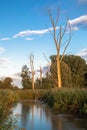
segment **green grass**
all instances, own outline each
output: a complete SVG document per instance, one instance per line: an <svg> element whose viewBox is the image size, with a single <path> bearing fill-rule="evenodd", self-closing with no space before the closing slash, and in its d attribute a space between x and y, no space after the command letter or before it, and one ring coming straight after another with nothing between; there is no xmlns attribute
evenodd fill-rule
<svg viewBox="0 0 87 130"><path fill-rule="evenodd" d="M85 114L86 116L87 112L87 89L83 89L79 88L75 89L76 88L72 89L74 88L63 88L61 89L57 89L53 91L49 92L47 93L49 94L44 95L43 100L49 104L47 105L49 105L54 109L52 110L56 113L63 112L72 112L78 114Z"/></svg>
<svg viewBox="0 0 87 130"><path fill-rule="evenodd" d="M8 127L10 128L8 129L11 130L13 129L10 129L11 127L11 122L8 123L7 121L8 119L8 115L10 114L10 110L13 103L18 101L19 100L18 97L18 93L17 95L14 91L10 90L0 90L0 130L7 130L7 126Z"/></svg>

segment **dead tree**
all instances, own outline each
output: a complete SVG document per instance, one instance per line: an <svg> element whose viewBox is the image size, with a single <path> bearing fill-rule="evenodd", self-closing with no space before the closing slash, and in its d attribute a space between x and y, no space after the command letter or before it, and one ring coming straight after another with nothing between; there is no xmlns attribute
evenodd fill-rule
<svg viewBox="0 0 87 130"><path fill-rule="evenodd" d="M58 10L56 18L54 19L52 15L50 10L48 11L50 20L52 27L51 31L50 29L48 29L54 41L54 42L56 49L56 55L57 69L57 86L58 88L62 87L61 75L61 71L60 67L61 65L61 61L62 61L68 46L69 46L69 45L71 38L71 30L70 25L67 19L65 27L63 26L58 26L59 16L60 13L59 10ZM68 35L68 39L64 42L64 37L65 39L66 31ZM63 46L63 51L61 55L60 53L61 49Z"/></svg>
<svg viewBox="0 0 87 130"><path fill-rule="evenodd" d="M42 87L42 69L40 65L40 87Z"/></svg>
<svg viewBox="0 0 87 130"><path fill-rule="evenodd" d="M32 77L32 88L34 91L34 77L35 73L34 68L34 55L32 54L30 54L30 65Z"/></svg>

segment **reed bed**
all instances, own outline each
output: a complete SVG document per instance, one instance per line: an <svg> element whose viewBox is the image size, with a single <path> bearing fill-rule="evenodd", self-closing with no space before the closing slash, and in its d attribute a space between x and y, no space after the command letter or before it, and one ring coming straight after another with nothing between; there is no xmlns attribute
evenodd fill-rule
<svg viewBox="0 0 87 130"><path fill-rule="evenodd" d="M63 113L67 112L79 114L82 114L87 115L87 89L81 88L76 88L78 89L74 88L75 89L71 88L64 88L60 89L54 90L50 92L47 93L49 94L45 94L43 98L44 101L54 109L52 110L56 113L65 112Z"/></svg>

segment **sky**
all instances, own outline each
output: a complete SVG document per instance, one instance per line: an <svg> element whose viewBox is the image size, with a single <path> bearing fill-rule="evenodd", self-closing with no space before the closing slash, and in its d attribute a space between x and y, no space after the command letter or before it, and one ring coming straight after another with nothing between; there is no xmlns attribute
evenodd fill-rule
<svg viewBox="0 0 87 130"><path fill-rule="evenodd" d="M48 13L48 9L50 9L52 13L52 15L55 19L57 13L57 9L60 8L60 15L59 19L58 26L65 26L67 18L68 17L72 30L72 35L70 44L67 50L67 53L72 54L79 55L85 59L87 62L87 0L0 0L0 77L7 76L14 76L12 77L17 78L19 77L15 77L21 72L22 66L26 64L29 66L29 57L32 52L34 55L34 63L35 69L39 69L40 66L44 67L48 64L46 60L43 55L44 52L46 56L48 59L51 55L56 54L56 50L55 45L53 39L48 30L48 28L52 28L52 27Z"/></svg>

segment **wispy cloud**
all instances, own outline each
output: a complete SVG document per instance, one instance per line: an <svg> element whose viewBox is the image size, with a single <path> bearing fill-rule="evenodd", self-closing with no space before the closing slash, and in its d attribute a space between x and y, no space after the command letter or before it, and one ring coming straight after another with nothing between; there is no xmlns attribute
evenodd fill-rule
<svg viewBox="0 0 87 130"><path fill-rule="evenodd" d="M30 41L33 40L34 40L34 38L30 38L28 37L24 39Z"/></svg>
<svg viewBox="0 0 87 130"><path fill-rule="evenodd" d="M79 28L86 29L87 27L87 15L82 15L84 16L81 16L72 20L67 21L70 23L71 27L72 30L76 30L81 29Z"/></svg>
<svg viewBox="0 0 87 130"><path fill-rule="evenodd" d="M80 4L81 3L87 3L87 0L78 0Z"/></svg>
<svg viewBox="0 0 87 130"><path fill-rule="evenodd" d="M21 72L17 72L19 73L14 73L13 76L17 76L21 77Z"/></svg>
<svg viewBox="0 0 87 130"><path fill-rule="evenodd" d="M40 35L48 33L49 31L50 30L50 31L54 29L53 28L49 28L49 29L37 30L28 30L22 31L14 35L13 38L21 37L35 35Z"/></svg>
<svg viewBox="0 0 87 130"><path fill-rule="evenodd" d="M3 47L0 47L0 53L3 53L5 50Z"/></svg>
<svg viewBox="0 0 87 130"><path fill-rule="evenodd" d="M9 38L1 38L0 40L2 41L6 41L11 39Z"/></svg>
<svg viewBox="0 0 87 130"><path fill-rule="evenodd" d="M7 59L9 58L0 58L0 65L7 64L9 60Z"/></svg>
<svg viewBox="0 0 87 130"><path fill-rule="evenodd" d="M78 54L75 55L81 56L84 60L85 58L86 62L87 63L87 48L82 49Z"/></svg>

